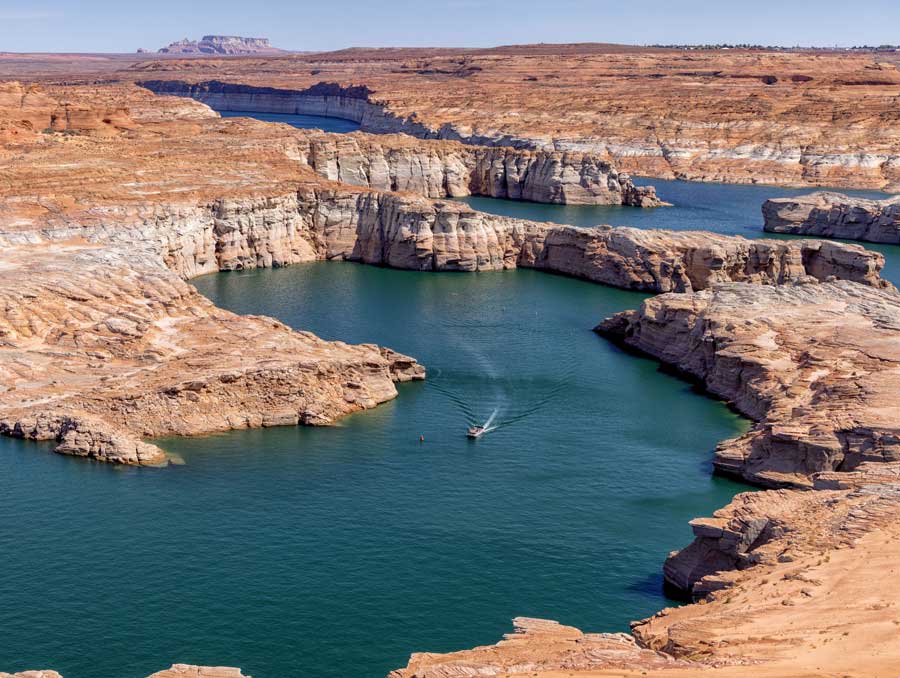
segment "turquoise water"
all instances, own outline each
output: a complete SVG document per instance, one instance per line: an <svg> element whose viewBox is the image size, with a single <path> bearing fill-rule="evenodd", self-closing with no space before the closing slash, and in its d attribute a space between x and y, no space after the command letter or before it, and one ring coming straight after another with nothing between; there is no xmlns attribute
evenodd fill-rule
<svg viewBox="0 0 900 678"><path fill-rule="evenodd" d="M241 666L256 678L381 678L415 651L448 651L497 641L517 614L546 617L594 630L618 630L667 604L661 593L661 565L668 552L690 542L689 519L724 505L742 486L711 475L710 456L716 442L745 430L745 423L720 403L699 395L685 382L660 372L656 363L627 355L590 331L596 320L639 304L643 295L527 270L476 274L426 274L331 262L282 269L212 275L195 283L218 304L237 311L269 314L330 339L383 343L415 356L430 368L427 382L402 385L397 400L328 428L275 428L161 443L186 464L162 470L117 467L54 455L49 447L0 438L0 551L4 562L0 586L0 668L7 670L52 666L68 678L141 678L174 662ZM476 442L465 439L465 427L495 413L495 429Z"/></svg>
<svg viewBox="0 0 900 678"><path fill-rule="evenodd" d="M360 129L360 124L354 121L338 118L313 115L268 113L229 111L218 111L222 118L237 117L249 117L264 121L284 123L291 125L297 128L316 128L328 132L343 133L352 132Z"/></svg>
<svg viewBox="0 0 900 678"><path fill-rule="evenodd" d="M635 183L655 186L660 197L674 206L665 208L649 209L615 206L581 206L549 205L479 197L468 197L461 200L482 211L508 216L582 226L601 224L680 230L704 230L750 238L785 238L798 237L768 234L763 231L762 205L769 198L792 197L820 190L835 190L845 194L863 197L883 199L887 194L875 191L859 191L840 189L822 189L786 188L758 185L736 185L639 178ZM861 243L864 247L884 253L886 260L883 276L900 286L900 246Z"/></svg>

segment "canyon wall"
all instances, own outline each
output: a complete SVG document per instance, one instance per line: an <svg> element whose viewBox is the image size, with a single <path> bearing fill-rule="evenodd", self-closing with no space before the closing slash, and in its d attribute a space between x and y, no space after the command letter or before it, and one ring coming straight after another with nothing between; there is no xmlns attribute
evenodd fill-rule
<svg viewBox="0 0 900 678"><path fill-rule="evenodd" d="M686 292L704 289L718 282L738 281L774 285L806 280L846 279L885 289L892 287L879 276L884 257L855 245L815 240L755 240L698 232L665 231L603 226L583 228L528 221L479 212L457 202L434 200L414 196L308 185L290 193L249 199L220 200L201 206L159 206L151 212L114 215L132 226L101 234L112 242L145 243L160 254L169 268L186 277L213 271L289 265L305 261L340 259L404 269L427 271L483 271L524 267L550 271L627 289L657 292Z"/></svg>
<svg viewBox="0 0 900 678"><path fill-rule="evenodd" d="M402 135L371 135L355 134L310 134L305 148L298 143L297 156L325 178L350 185L370 187L377 190L412 192L433 198L475 195L552 204L622 205L640 207L657 207L663 205L652 186L635 186L631 178L593 156L575 153L521 151L504 147L469 146L454 142L412 141Z"/></svg>
<svg viewBox="0 0 900 678"><path fill-rule="evenodd" d="M355 135L320 135L312 137L300 157L324 177L345 183L382 190L416 192L429 197L458 197L475 195L545 203L615 205L654 207L662 205L652 187L637 187L628 175L617 171L610 163L588 154L568 152L521 150L505 147L468 146L457 143L413 143L396 136L380 140L359 134ZM416 126L410 127L367 99L369 92L364 88L341 88L330 85L317 86L303 92L233 85L217 82L191 84L174 81L146 81L138 84L156 93L190 97L219 110L228 111L312 114L346 118L360 122L364 131L383 133L402 132L426 138L434 138Z"/></svg>
<svg viewBox="0 0 900 678"><path fill-rule="evenodd" d="M315 68L287 72L274 65L265 70L253 65L208 67L204 64L153 65L157 79L142 82L154 91L197 98L221 110L319 114L356 120L367 133L405 133L418 138L453 140L474 145L588 154L616 165L620 170L653 177L737 183L900 189L900 150L897 146L895 98L900 86L896 69L854 58L839 59L793 55L647 55L640 59L623 55L547 60L438 56L428 60L430 67L418 68L408 61L380 57L354 64L315 62ZM766 61L777 75L758 71ZM367 83L341 87L337 82ZM710 62L700 69L693 61Z"/></svg>
<svg viewBox="0 0 900 678"><path fill-rule="evenodd" d="M836 193L820 192L805 196L767 200L763 207L764 229L769 232L820 236L879 243L900 244L900 197L878 200L855 198Z"/></svg>
<svg viewBox="0 0 900 678"><path fill-rule="evenodd" d="M829 471L849 471L868 461L900 461L900 438L895 427L900 408L893 395L900 384L900 296L895 292L844 281L759 288L740 284L716 285L707 290L689 295L662 295L645 301L639 310L624 312L601 323L597 330L681 371L758 423L745 436L719 444L714 463L717 469L760 485L810 487L813 474Z"/></svg>

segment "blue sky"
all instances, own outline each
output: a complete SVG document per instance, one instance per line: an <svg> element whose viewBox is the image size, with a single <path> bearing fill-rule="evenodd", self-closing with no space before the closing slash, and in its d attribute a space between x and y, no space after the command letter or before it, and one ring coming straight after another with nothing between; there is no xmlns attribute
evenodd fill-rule
<svg viewBox="0 0 900 678"><path fill-rule="evenodd" d="M349 46L479 46L534 42L573 42L590 41L640 44L662 42L747 42L771 44L849 45L900 42L900 0L808 0L560 0L387 0L245 0L241 2L230 0L0 0L0 51L133 51L139 47L155 49L177 39L211 33L265 36L277 46L300 50L338 49Z"/></svg>

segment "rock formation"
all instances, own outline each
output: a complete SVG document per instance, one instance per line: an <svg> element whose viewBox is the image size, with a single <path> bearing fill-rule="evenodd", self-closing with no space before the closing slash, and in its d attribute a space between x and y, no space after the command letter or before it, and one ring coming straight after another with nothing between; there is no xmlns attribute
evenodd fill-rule
<svg viewBox="0 0 900 678"><path fill-rule="evenodd" d="M431 197L458 197L475 195L558 204L605 204L653 207L663 205L652 187L636 187L628 174L621 174L609 163L588 154L518 150L510 148L469 146L454 142L414 142L399 135L377 138L366 135L318 135L310 135L308 145L297 149L300 156L322 176L345 183L392 191L412 191ZM164 81L146 81L139 84L156 93L189 97L222 111L297 113L337 116L359 121L368 129L376 125L369 117L382 115L381 109L360 98L366 93L353 88L315 87L306 92L236 86L214 81L195 84Z"/></svg>
<svg viewBox="0 0 900 678"><path fill-rule="evenodd" d="M498 155L436 142L415 155L397 139L354 137L353 143L248 120L222 120L197 101L153 96L137 88L96 83L14 91L0 117L18 131L0 151L0 434L54 440L61 452L121 463L163 464L163 452L143 438L271 425L324 424L395 396L397 382L424 377L415 360L382 347L327 342L268 318L228 314L202 297L184 280L202 273L336 258L420 270L472 271L527 266L662 295L603 323L601 331L684 372L757 422L748 434L718 446L717 468L777 489L740 496L711 518L694 520L695 543L669 557L664 570L669 582L700 603L661 612L634 625L632 636L593 634L539 620L517 619L518 632L498 645L445 656L418 653L394 678L529 674L550 678L577 671L694 676L700 671L725 677L795 678L799 675L892 675L900 661L896 613L900 603L898 587L880 586L900 558L900 436L897 431L900 348L900 295L878 275L884 259L856 245L818 241L755 241L702 233L567 227L482 214L460 203L382 189L383 182L432 195L436 175L456 187L450 158L475 153L487 167L503 158L504 188L529 186L515 162L538 154ZM75 110L128 110L128 127L103 135L90 128L36 131L35 124L65 104ZM239 676L241 671L175 665L156 678ZM482 77L468 67L454 81ZM439 169L411 169L425 158Z"/></svg>
<svg viewBox="0 0 900 678"><path fill-rule="evenodd" d="M900 383L900 295L847 282L768 287L727 284L689 295L662 295L645 301L639 310L624 312L600 324L598 330L699 380L707 390L758 422L747 435L720 444L716 451L715 468L763 485L810 487L813 473L828 471L850 471L866 461L900 461L900 441L896 425L900 404L894 396Z"/></svg>
<svg viewBox="0 0 900 678"><path fill-rule="evenodd" d="M227 667L215 667L199 666L180 664L174 664L169 669L152 674L149 678L252 678L249 676L244 676L239 668Z"/></svg>
<svg viewBox="0 0 900 678"><path fill-rule="evenodd" d="M402 135L332 134L310 133L307 146L297 145L298 157L312 167L320 176L343 183L386 191L412 192L429 197L460 197L474 195L557 204L625 205L639 207L657 207L663 205L652 186L636 186L628 175L619 173L608 163L586 154L518 150L505 147L480 147L440 141L414 141Z"/></svg>
<svg viewBox="0 0 900 678"><path fill-rule="evenodd" d="M513 674L532 674L536 671L549 672L567 672L612 669L635 671L667 670L692 666L690 662L677 660L666 654L641 648L630 635L622 633L607 633L586 634L577 629L548 620L519 617L513 620L514 631L495 645L442 655L427 653L413 654L406 668L390 672L388 678L457 678L461 676L495 676Z"/></svg>
<svg viewBox="0 0 900 678"><path fill-rule="evenodd" d="M276 54L284 53L285 51L271 46L269 39L263 38L233 36L205 35L198 41L194 41L187 38L175 42L157 51L161 54L198 55L237 55Z"/></svg>
<svg viewBox="0 0 900 678"><path fill-rule="evenodd" d="M525 675L541 678L568 676L657 676L661 678L796 678L800 676L894 676L900 655L896 630L900 593L894 586L872 586L893 570L900 553L900 490L897 464L864 464L852 473L824 474L819 476L830 485L834 474L846 478L844 487L812 491L774 490L742 494L713 518L694 521L698 540L668 561L667 572L687 576L700 600L696 604L662 610L648 619L632 623L632 634L587 634L554 623L516 620L517 633L494 645L447 654L413 653L407 667L393 672L390 678L434 678Z"/></svg>
<svg viewBox="0 0 900 678"><path fill-rule="evenodd" d="M900 244L900 196L883 200L870 200L850 197L837 193L819 192L805 196L767 200L763 207L764 227L767 232L812 235L879 243Z"/></svg>
<svg viewBox="0 0 900 678"><path fill-rule="evenodd" d="M587 230L482 214L460 203L329 183L314 173L303 154L322 137L264 123L198 117L193 104L163 125L144 110L152 101L126 94L137 126L124 138L89 135L45 135L44 139L1 163L3 204L0 208L0 350L9 356L3 363L5 391L0 392L0 434L56 440L60 452L125 463L155 464L165 462L160 450L140 438L177 434L196 434L250 426L327 423L347 413L373 406L395 395L394 382L422 377L423 370L412 359L372 346L350 347L294 332L270 319L238 317L215 308L182 280L205 273L336 258L417 270L480 271L524 266L572 275L621 287L659 292L700 290L725 280L769 284L837 277L884 289L881 256L854 245L815 241L755 241L706 234L599 227ZM82 105L76 88L65 93L75 104ZM91 100L105 105L113 102L88 91Z"/></svg>
<svg viewBox="0 0 900 678"><path fill-rule="evenodd" d="M179 664L173 664L170 668L153 674L147 678L252 678L244 675L239 668L227 667L214 667ZM28 671L12 674L0 672L0 678L64 678L60 674L54 671Z"/></svg>
<svg viewBox="0 0 900 678"><path fill-rule="evenodd" d="M478 212L462 204L392 194L354 193L344 190L318 189L299 193L297 209L321 248L319 256L327 259L340 258L405 269L470 271L525 267L546 270L624 288L660 292L701 290L716 282L735 281L776 284L813 277L822 280L834 276L880 287L888 285L878 274L883 262L879 255L857 247L824 241L752 241L741 238L696 232L653 231L621 227L580 228L526 221ZM245 250L243 235L238 249Z"/></svg>

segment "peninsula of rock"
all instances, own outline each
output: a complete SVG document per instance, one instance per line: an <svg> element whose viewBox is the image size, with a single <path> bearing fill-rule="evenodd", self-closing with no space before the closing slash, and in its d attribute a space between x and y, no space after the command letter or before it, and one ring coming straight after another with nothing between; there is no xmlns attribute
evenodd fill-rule
<svg viewBox="0 0 900 678"><path fill-rule="evenodd" d="M767 232L818 236L877 243L900 244L900 197L877 200L858 198L831 192L819 192L795 198L770 199L763 205L764 227Z"/></svg>

